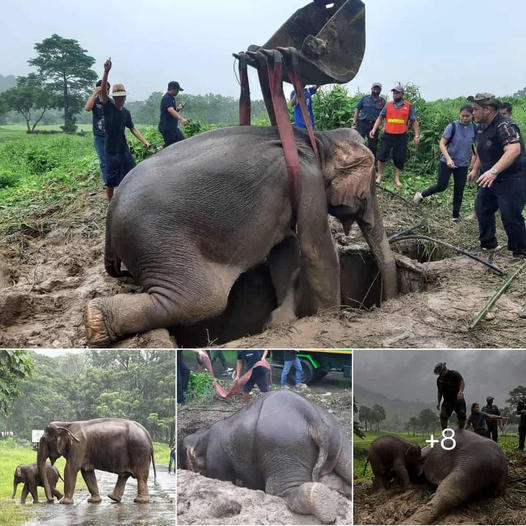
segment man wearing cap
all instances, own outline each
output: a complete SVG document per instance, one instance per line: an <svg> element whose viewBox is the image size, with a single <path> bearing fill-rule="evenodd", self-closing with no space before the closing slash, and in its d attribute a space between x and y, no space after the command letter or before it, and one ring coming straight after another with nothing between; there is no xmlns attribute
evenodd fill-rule
<svg viewBox="0 0 526 526"><path fill-rule="evenodd" d="M434 374L438 375L437 382L438 395L437 398L437 410L440 410L440 421L442 430L448 427L448 420L454 410L457 416L459 429L464 428L466 421L466 405L464 397L464 392L465 384L462 376L456 371L447 369L445 362L438 362L434 369Z"/></svg>
<svg viewBox="0 0 526 526"><path fill-rule="evenodd" d="M489 419L487 422L488 427L489 437L496 442L498 442L498 428L500 427L502 431L502 422L494 419ZM501 415L500 411L497 406L493 404L494 397L488 396L486 400L487 402L486 406L482 407L481 411L486 414L499 416Z"/></svg>
<svg viewBox="0 0 526 526"><path fill-rule="evenodd" d="M401 170L403 169L406 157L408 136L407 131L409 122L411 122L414 133L414 143L417 147L419 143L419 126L415 111L410 102L403 99L404 89L400 84L392 89L393 101L388 102L381 111L369 135L372 139L385 119L386 122L380 143L379 153L377 157L378 161L378 174L376 182L380 183L383 177L385 164L389 157L391 150L395 167L395 185L402 186L400 179Z"/></svg>
<svg viewBox="0 0 526 526"><path fill-rule="evenodd" d="M103 107L99 97L101 89L102 80L97 81L95 89L84 106L85 111L92 112L92 123L95 149L98 157L101 174L104 184L107 184L107 167L104 150L105 138L105 131ZM107 89L109 90L110 86L108 82Z"/></svg>
<svg viewBox="0 0 526 526"><path fill-rule="evenodd" d="M353 120L352 126L358 130L362 137L367 138L367 143L368 147L376 157L378 138L378 129L373 138L369 134L386 103L385 99L380 96L382 85L376 81L371 88L371 94L363 96L356 105Z"/></svg>
<svg viewBox="0 0 526 526"><path fill-rule="evenodd" d="M479 237L480 245L483 250L495 250L498 246L496 235L495 214L499 209L508 240L508 248L515 258L522 259L526 257L526 228L522 213L525 203L524 181L526 164L525 147L519 128L513 120L499 113L500 103L491 93L480 93L468 99L473 105L474 118L479 125L476 139L478 155L468 176L470 182L476 180L479 187L476 200L475 208L479 224Z"/></svg>
<svg viewBox="0 0 526 526"><path fill-rule="evenodd" d="M306 129L306 123L305 123L301 109L295 90L293 90L290 94L291 104L294 109L294 125L301 128ZM318 91L318 86L312 86L304 88L304 97L310 120L312 128L314 128L315 124L313 111L312 106L312 96Z"/></svg>
<svg viewBox="0 0 526 526"><path fill-rule="evenodd" d="M112 66L111 59L107 59L104 65L104 74L102 79L100 97L103 107L105 126L105 154L108 172L106 184L108 202L112 199L114 192L129 171L134 168L136 164L127 144L125 133L126 126L131 132L147 149L151 146L134 126L130 113L124 106L126 98L126 92L123 84L114 84L112 90L112 98L109 97L107 79Z"/></svg>
<svg viewBox="0 0 526 526"><path fill-rule="evenodd" d="M175 81L168 82L168 90L161 99L160 108L160 118L158 128L164 139L164 148L174 143L186 138L178 126L179 122L186 127L188 120L181 116L179 112L184 108L183 104L177 105L175 98L179 92L185 91L181 87L179 83Z"/></svg>

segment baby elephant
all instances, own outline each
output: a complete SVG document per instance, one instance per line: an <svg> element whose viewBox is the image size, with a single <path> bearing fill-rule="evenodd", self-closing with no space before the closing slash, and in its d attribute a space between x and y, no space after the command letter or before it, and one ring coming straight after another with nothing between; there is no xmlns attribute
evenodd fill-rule
<svg viewBox="0 0 526 526"><path fill-rule="evenodd" d="M18 465L15 470L14 475L13 493L11 498L14 498L16 494L18 484L23 482L24 484L21 496L21 503L24 504L28 493L31 493L34 503L38 503L38 497L37 486L43 487L44 485L40 478L38 471L38 467L36 463L29 465ZM50 464L46 463L47 476L50 484L52 493L59 501L64 496L55 488L59 478L63 480L59 473L58 469Z"/></svg>
<svg viewBox="0 0 526 526"><path fill-rule="evenodd" d="M368 457L374 476L373 485L373 489L387 489L389 482L394 478L403 489L407 489L410 485L410 480L422 473L421 447L394 436L382 436L373 441L368 451Z"/></svg>

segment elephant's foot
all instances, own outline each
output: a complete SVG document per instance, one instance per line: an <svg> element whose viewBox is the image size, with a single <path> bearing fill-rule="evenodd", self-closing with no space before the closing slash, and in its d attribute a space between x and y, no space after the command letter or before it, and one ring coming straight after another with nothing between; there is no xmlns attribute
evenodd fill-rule
<svg viewBox="0 0 526 526"><path fill-rule="evenodd" d="M65 505L70 505L74 502L72 498L64 497L65 498L61 499L60 504Z"/></svg>
<svg viewBox="0 0 526 526"><path fill-rule="evenodd" d="M335 495L329 488L322 484L318 483L314 483L309 494L308 499L312 506L313 514L325 524L334 523L337 517L336 510L338 506L338 501L335 497Z"/></svg>
<svg viewBox="0 0 526 526"><path fill-rule="evenodd" d="M85 319L84 319L88 344L92 347L104 347L109 345L112 341L109 331L104 320L104 312L102 306L102 300L99 298L89 301L85 311Z"/></svg>
<svg viewBox="0 0 526 526"><path fill-rule="evenodd" d="M112 492L107 495L109 498L116 502L121 502L121 496L116 494L114 493L116 492Z"/></svg>
<svg viewBox="0 0 526 526"><path fill-rule="evenodd" d="M86 500L88 501L86 502L93 503L100 503L102 499L101 498L98 494L97 496L92 496Z"/></svg>
<svg viewBox="0 0 526 526"><path fill-rule="evenodd" d="M137 495L137 496L134 500L135 503L148 503L149 501L149 496L147 495Z"/></svg>

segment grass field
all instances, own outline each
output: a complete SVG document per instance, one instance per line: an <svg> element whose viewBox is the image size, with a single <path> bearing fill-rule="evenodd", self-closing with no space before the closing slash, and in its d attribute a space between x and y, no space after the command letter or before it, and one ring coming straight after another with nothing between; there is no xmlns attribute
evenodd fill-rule
<svg viewBox="0 0 526 526"><path fill-rule="evenodd" d="M390 435L396 436L425 448L428 444L425 441L430 439L429 433L425 434L418 434L414 436L410 433L386 432L367 432L364 439L355 436L353 442L354 452L353 465L355 482L367 482L372 480L372 471L369 463L364 475L364 469L366 461L366 457L367 451L371 443L377 438L381 436ZM507 433L506 436L499 435L499 443L506 454L516 450L518 441L518 435ZM434 430L434 439L439 438L440 432Z"/></svg>
<svg viewBox="0 0 526 526"><path fill-rule="evenodd" d="M11 499L13 488L13 476L15 468L19 464L31 464L36 462L37 453L29 447L23 447L15 445L10 441L0 441L0 525L4 525L15 526L24 522L29 516L27 509L19 504L23 484L19 484L16 495L14 500ZM167 444L154 442L154 452L156 465L164 464L168 464L170 450ZM65 463L65 458L59 458L55 464L62 476L63 475ZM77 479L76 490L77 491L87 488L79 472ZM45 502L45 494L43 488L38 488L39 500ZM56 488L64 494L63 483L60 479ZM29 495L26 501L26 506L30 506L32 501L31 495Z"/></svg>

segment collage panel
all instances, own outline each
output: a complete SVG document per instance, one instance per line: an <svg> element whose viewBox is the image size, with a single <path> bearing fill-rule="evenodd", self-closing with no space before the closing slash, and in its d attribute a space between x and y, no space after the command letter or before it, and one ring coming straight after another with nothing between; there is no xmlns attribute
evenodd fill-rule
<svg viewBox="0 0 526 526"><path fill-rule="evenodd" d="M306 350L178 350L177 369L178 393L177 420L177 524L352 524L352 354L350 350Z"/></svg>
<svg viewBox="0 0 526 526"><path fill-rule="evenodd" d="M92 351L70 349L66 350L0 350L0 523L12 526L37 526L43 524L58 526L88 526L141 524L167 526L175 526L175 356L173 351L155 350L114 350Z"/></svg>
<svg viewBox="0 0 526 526"><path fill-rule="evenodd" d="M354 352L354 524L526 524L526 456L524 449L526 430L526 350L359 350Z"/></svg>

